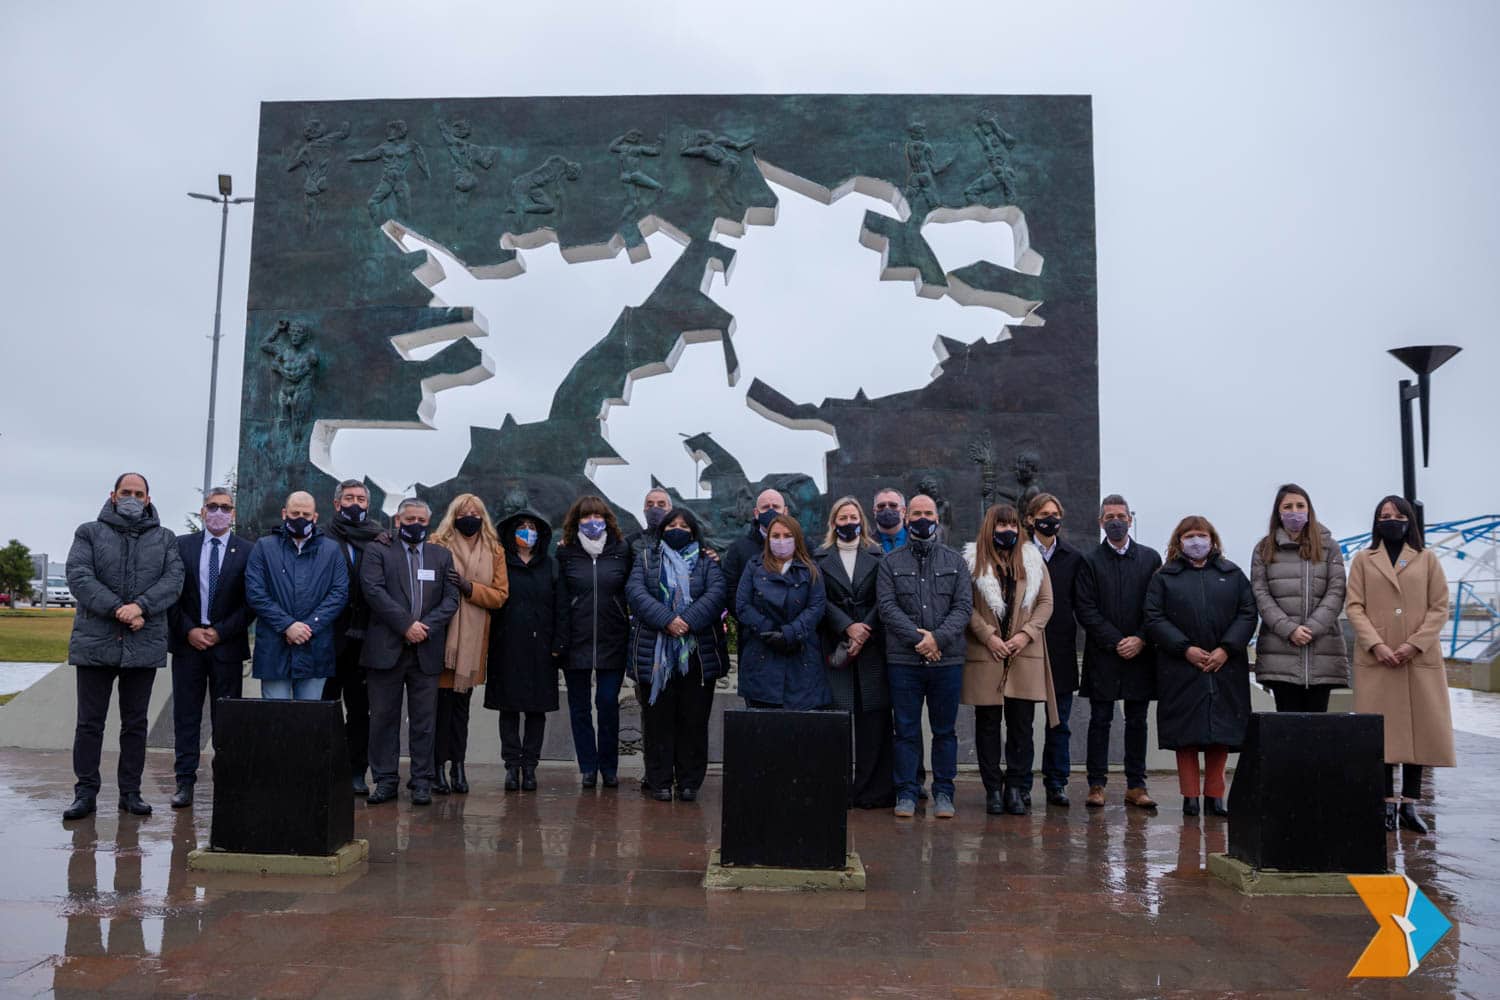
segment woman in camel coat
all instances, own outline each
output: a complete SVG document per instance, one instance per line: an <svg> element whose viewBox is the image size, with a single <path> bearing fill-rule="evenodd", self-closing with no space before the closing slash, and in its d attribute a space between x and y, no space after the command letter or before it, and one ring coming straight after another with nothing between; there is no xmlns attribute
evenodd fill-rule
<svg viewBox="0 0 1500 1000"><path fill-rule="evenodd" d="M1402 497L1388 496L1377 505L1370 548L1355 554L1349 573L1347 615L1355 631L1354 672L1355 712L1383 715L1387 766L1385 825L1389 831L1400 825L1421 834L1428 830L1416 812L1415 801L1420 798L1423 766L1453 767L1456 759L1445 666L1439 637L1449 612L1447 583L1439 559L1425 547L1410 504ZM1401 797L1395 796L1394 764L1402 764Z"/></svg>
<svg viewBox="0 0 1500 1000"><path fill-rule="evenodd" d="M985 514L977 542L964 546L972 582L974 605L966 635L961 703L975 706L975 740L988 813L1023 815L1029 812L1034 756L1033 727L1036 704L1045 703L1049 725L1056 725L1059 717L1044 632L1053 612L1053 595L1044 560L1036 547L1020 540L1020 517L1012 505L993 505ZM1006 767L1001 770L1002 735Z"/></svg>

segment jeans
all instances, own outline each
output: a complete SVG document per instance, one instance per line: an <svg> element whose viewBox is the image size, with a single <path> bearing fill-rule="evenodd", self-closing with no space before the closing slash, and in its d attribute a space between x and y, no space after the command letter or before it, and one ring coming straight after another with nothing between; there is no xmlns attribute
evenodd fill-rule
<svg viewBox="0 0 1500 1000"><path fill-rule="evenodd" d="M1146 788L1146 751L1150 701L1125 700L1124 704L1125 726L1124 766L1128 788ZM1110 733L1114 710L1114 700L1090 700L1091 713L1088 732L1087 767L1089 786L1103 786L1107 784Z"/></svg>
<svg viewBox="0 0 1500 1000"><path fill-rule="evenodd" d="M223 661L214 656L212 652L193 650L173 655L171 664L172 678L175 761L174 768L178 783L194 784L200 762L201 742L201 725L205 695L208 699L211 728L216 720L216 703L219 698L240 698L242 694L243 665L239 660Z"/></svg>
<svg viewBox="0 0 1500 1000"><path fill-rule="evenodd" d="M888 663L888 671L895 726L894 759L894 778L898 797L916 799L918 790L917 770L922 756L921 739L923 703L925 699L931 732L932 793L953 796L957 762L956 722L962 683L962 664L939 665Z"/></svg>
<svg viewBox="0 0 1500 1000"><path fill-rule="evenodd" d="M118 789L122 794L140 791L145 756L150 696L156 673L153 668L124 668L105 666L76 666L77 711L73 753L73 764L76 778L75 795L97 796L101 786L99 769L104 728L111 698L117 679L119 688L120 748L117 770Z"/></svg>
<svg viewBox="0 0 1500 1000"><path fill-rule="evenodd" d="M1277 681L1267 681L1264 686L1269 688L1274 698L1277 712L1301 712L1326 713L1331 692L1333 688L1328 685L1316 685L1305 687L1299 684Z"/></svg>
<svg viewBox="0 0 1500 1000"><path fill-rule="evenodd" d="M320 700L326 678L301 678L292 680L261 680L262 698L268 700Z"/></svg>
<svg viewBox="0 0 1500 1000"><path fill-rule="evenodd" d="M624 670L565 669L563 673L566 681L567 699L574 744L580 772L585 775L601 771L608 775L615 775L618 769L619 696L623 682ZM595 730L594 711L597 710L597 736ZM592 706L590 702L591 686L594 694ZM598 683L590 684L595 676Z"/></svg>
<svg viewBox="0 0 1500 1000"><path fill-rule="evenodd" d="M1044 787L1050 791L1065 789L1070 776L1071 766L1070 746L1071 734L1069 723L1074 694L1058 692L1055 699L1060 723L1054 727L1048 727L1045 731L1042 765Z"/></svg>

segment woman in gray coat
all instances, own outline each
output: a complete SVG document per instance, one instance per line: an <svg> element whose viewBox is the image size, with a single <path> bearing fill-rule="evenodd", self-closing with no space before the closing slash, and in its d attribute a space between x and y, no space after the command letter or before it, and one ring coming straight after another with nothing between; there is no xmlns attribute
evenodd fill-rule
<svg viewBox="0 0 1500 1000"><path fill-rule="evenodd" d="M1277 491L1267 535L1259 542L1253 554L1250 578L1261 620L1254 667L1257 681L1272 692L1279 712L1326 712L1331 689L1350 684L1350 666L1339 619L1345 601L1346 577L1341 552L1329 531L1319 523L1307 492L1295 484L1285 484Z"/></svg>

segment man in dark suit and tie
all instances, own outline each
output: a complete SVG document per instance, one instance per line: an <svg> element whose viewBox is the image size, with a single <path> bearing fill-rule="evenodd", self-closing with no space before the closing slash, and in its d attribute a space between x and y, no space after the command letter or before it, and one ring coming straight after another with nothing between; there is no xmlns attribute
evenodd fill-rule
<svg viewBox="0 0 1500 1000"><path fill-rule="evenodd" d="M249 658L248 629L255 616L246 599L244 574L251 543L233 533L234 499L228 487L216 487L207 492L200 515L205 530L176 539L184 569L184 585L178 601L168 613L174 711L176 791L170 802L174 809L192 806L201 745L201 722L205 692L209 695L211 725L217 734L215 703L220 698L239 698L242 694L243 662Z"/></svg>
<svg viewBox="0 0 1500 1000"><path fill-rule="evenodd" d="M399 726L403 692L407 703L413 805L430 805L438 680L443 668L447 625L459 606L460 595L453 577L453 559L448 549L425 542L431 510L420 498L403 499L396 514L397 536L388 544L368 543L359 575L369 617L360 660L366 668L370 710L369 762L376 787L370 791L368 803L374 805L395 799L399 780Z"/></svg>

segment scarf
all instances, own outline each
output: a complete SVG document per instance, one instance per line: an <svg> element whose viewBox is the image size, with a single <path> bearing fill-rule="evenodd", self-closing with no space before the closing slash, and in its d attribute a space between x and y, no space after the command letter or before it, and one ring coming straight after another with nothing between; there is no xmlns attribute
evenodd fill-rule
<svg viewBox="0 0 1500 1000"><path fill-rule="evenodd" d="M673 617L679 617L692 602L691 574L699 556L699 546L695 541L679 552L662 542L658 547L662 557L660 588L662 603L667 606ZM696 640L691 633L681 637L670 636L664 629L658 633L653 655L649 704L654 705L660 692L670 680L673 673L685 676L689 672L690 657L696 646Z"/></svg>
<svg viewBox="0 0 1500 1000"><path fill-rule="evenodd" d="M444 654L444 668L455 671L454 690L460 692L471 690L486 658L485 634L489 618L487 610L468 600L461 600L457 611L448 623ZM463 578L489 586L494 578L494 551L477 535L471 540L457 534L449 543L456 570Z"/></svg>
<svg viewBox="0 0 1500 1000"><path fill-rule="evenodd" d="M597 539L590 539L580 531L577 535L577 538L585 552L593 558L597 559L602 553L608 541L608 536L604 535Z"/></svg>

